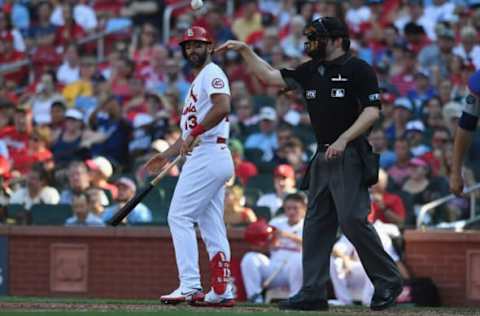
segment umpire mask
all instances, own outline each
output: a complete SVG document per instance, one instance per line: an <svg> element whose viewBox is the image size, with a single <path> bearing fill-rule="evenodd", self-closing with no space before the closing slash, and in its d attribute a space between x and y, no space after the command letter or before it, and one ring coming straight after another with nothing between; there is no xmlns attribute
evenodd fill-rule
<svg viewBox="0 0 480 316"><path fill-rule="evenodd" d="M338 38L343 38L342 46L346 52L348 50L350 45L348 37L348 30L345 24L335 17L323 17L313 21L304 29L304 34L307 40L304 44L306 54L313 59L318 60L324 60L326 57L326 52L328 41Z"/></svg>

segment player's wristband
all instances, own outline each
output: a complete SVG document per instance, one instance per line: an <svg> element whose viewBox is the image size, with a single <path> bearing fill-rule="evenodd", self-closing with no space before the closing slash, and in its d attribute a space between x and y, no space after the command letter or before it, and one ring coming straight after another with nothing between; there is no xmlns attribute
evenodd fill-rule
<svg viewBox="0 0 480 316"><path fill-rule="evenodd" d="M191 131L190 135L194 137L196 137L202 134L206 131L205 127L201 124L199 124Z"/></svg>

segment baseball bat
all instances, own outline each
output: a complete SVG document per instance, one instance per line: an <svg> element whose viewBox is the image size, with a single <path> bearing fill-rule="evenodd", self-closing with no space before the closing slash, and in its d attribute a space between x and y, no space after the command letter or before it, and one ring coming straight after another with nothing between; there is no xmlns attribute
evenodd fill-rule
<svg viewBox="0 0 480 316"><path fill-rule="evenodd" d="M288 263L288 259L287 258L282 261L282 262L269 276L262 284L262 288L265 292L267 290L271 283L275 278L281 271L286 265Z"/></svg>
<svg viewBox="0 0 480 316"><path fill-rule="evenodd" d="M148 186L143 189L125 204L107 223L112 226L116 226L122 222L122 221L142 200L158 183L165 175L169 170L179 162L182 157L183 156L179 155L171 162L153 179L149 182Z"/></svg>

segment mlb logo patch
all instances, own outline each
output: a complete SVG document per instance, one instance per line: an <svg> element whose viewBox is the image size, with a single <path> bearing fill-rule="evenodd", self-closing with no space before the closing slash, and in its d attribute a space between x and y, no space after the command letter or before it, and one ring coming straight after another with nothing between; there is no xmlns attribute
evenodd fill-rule
<svg viewBox="0 0 480 316"><path fill-rule="evenodd" d="M306 99L312 99L316 98L316 90L306 90L306 94L305 95Z"/></svg>
<svg viewBox="0 0 480 316"><path fill-rule="evenodd" d="M341 98L345 97L345 89L332 89L331 92L331 97L336 98Z"/></svg>

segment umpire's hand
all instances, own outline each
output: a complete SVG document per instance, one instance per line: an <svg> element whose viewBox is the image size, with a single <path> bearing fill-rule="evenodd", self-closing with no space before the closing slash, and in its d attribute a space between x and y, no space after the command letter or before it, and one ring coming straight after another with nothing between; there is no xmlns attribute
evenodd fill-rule
<svg viewBox="0 0 480 316"><path fill-rule="evenodd" d="M228 41L224 43L218 47L213 51L216 53L221 53L228 50L240 51L241 50L248 47L246 43L240 41L232 40L228 40Z"/></svg>
<svg viewBox="0 0 480 316"><path fill-rule="evenodd" d="M347 144L347 140L341 137L339 137L333 144L329 145L325 153L325 160L329 160L337 158L341 156L345 150Z"/></svg>

